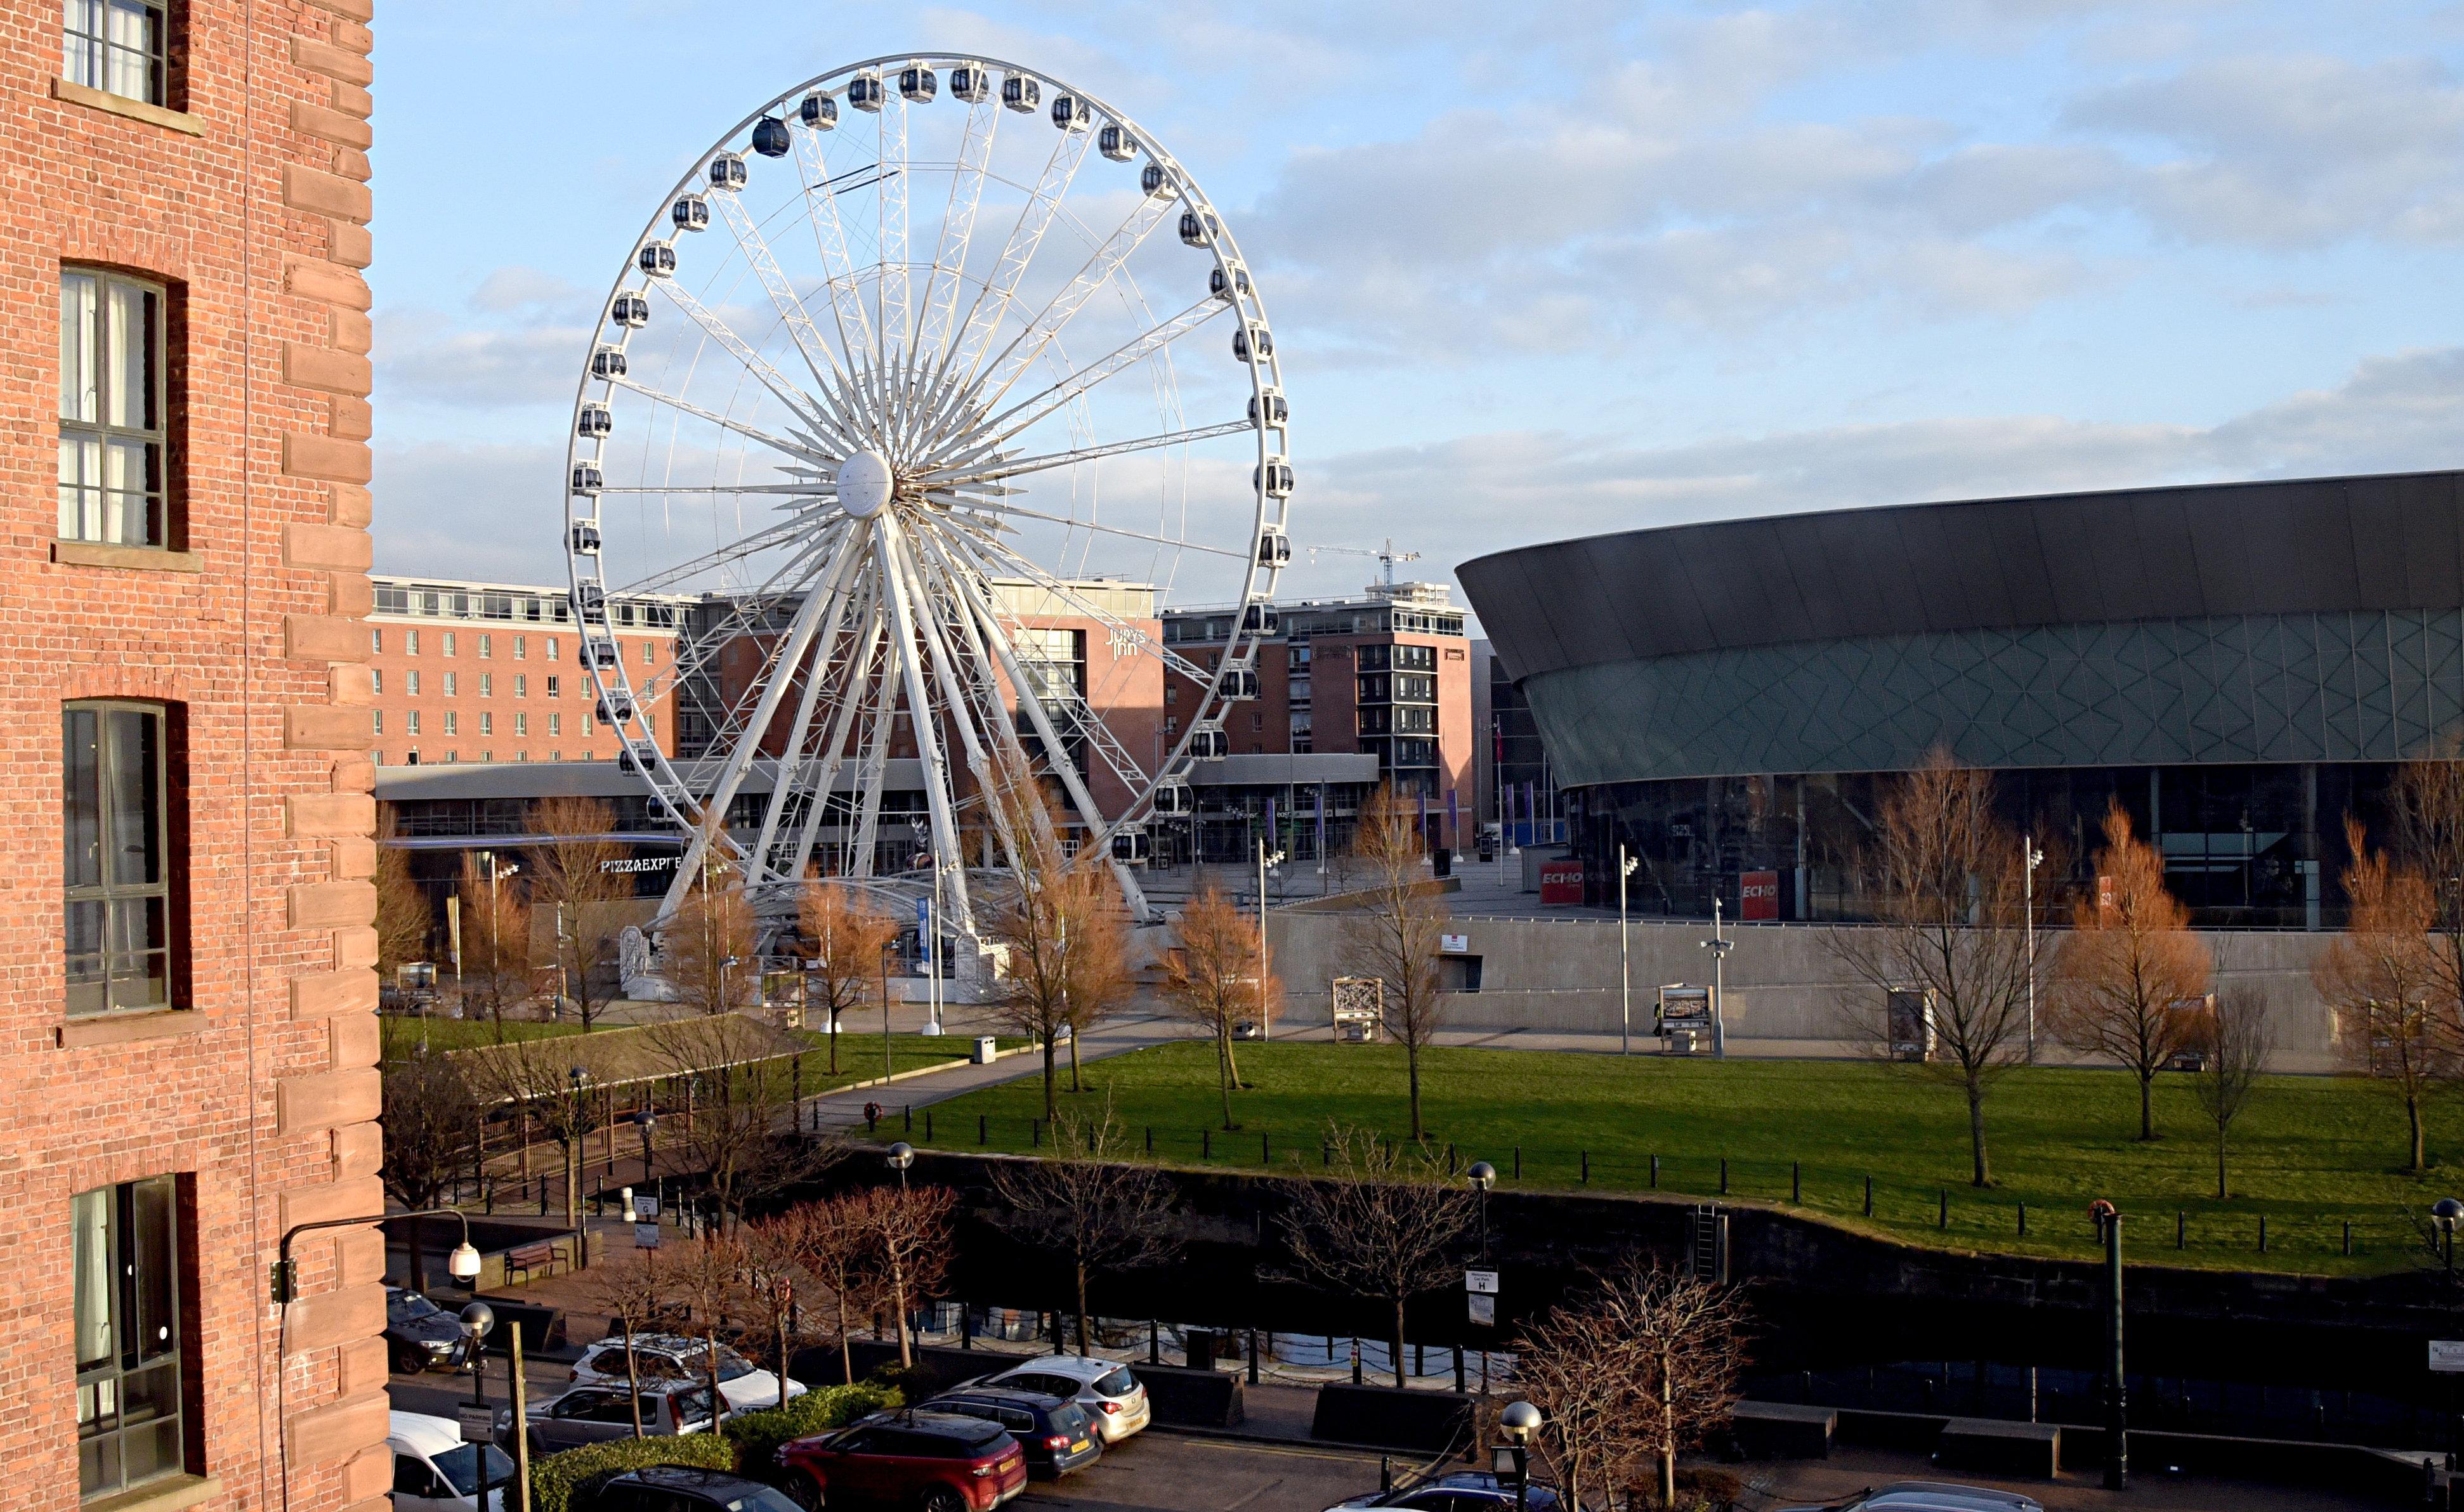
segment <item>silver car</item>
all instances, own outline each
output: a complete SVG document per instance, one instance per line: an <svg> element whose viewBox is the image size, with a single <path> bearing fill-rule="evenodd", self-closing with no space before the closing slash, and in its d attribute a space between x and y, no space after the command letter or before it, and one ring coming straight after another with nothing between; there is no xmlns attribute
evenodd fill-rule
<svg viewBox="0 0 2464 1512"><path fill-rule="evenodd" d="M2039 1501L2017 1493L1941 1482L1906 1481L1865 1489L1842 1501L1780 1509L1774 1512L2045 1512Z"/></svg>
<svg viewBox="0 0 2464 1512"><path fill-rule="evenodd" d="M553 1399L529 1405L526 1410L527 1435L533 1454L550 1454L592 1443L633 1435L632 1403L628 1389L621 1385L574 1387ZM711 1392L705 1385L687 1388L644 1389L640 1394L642 1432L648 1437L712 1432ZM496 1434L498 1444L510 1448L514 1440L511 1408L498 1409Z"/></svg>
<svg viewBox="0 0 2464 1512"><path fill-rule="evenodd" d="M1033 1358L1000 1373L966 1384L975 1387L1024 1391L1075 1401L1085 1410L1107 1446L1126 1438L1149 1426L1151 1412L1146 1390L1127 1367L1104 1358L1058 1354Z"/></svg>

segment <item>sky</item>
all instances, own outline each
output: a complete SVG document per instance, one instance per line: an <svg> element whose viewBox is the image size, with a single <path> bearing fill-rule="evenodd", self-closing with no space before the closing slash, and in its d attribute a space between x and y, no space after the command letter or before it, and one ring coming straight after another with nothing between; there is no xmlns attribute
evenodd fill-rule
<svg viewBox="0 0 2464 1512"><path fill-rule="evenodd" d="M842 63L913 49L984 54L1037 68L1111 100L1169 147L1233 226L1270 314L1293 414L1292 595L1354 592L1378 564L1320 547L1419 552L1397 574L1441 581L1479 554L1570 536L1771 513L2074 489L2450 467L2464 463L2464 5L2200 3L2196 0L1822 0L1766 6L1255 0L1240 7L1126 4L932 6L417 0L381 12L375 118L377 570L517 581L561 582L564 430L602 300L667 188L756 105Z"/></svg>

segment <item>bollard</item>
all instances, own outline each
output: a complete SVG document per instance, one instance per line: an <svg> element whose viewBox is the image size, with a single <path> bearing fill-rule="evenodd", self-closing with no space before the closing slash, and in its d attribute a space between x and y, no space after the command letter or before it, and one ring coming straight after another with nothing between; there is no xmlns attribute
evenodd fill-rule
<svg viewBox="0 0 2464 1512"><path fill-rule="evenodd" d="M1262 1165L1271 1165L1271 1153L1270 1135L1262 1131L1261 1138Z"/></svg>
<svg viewBox="0 0 2464 1512"><path fill-rule="evenodd" d="M2177 1252L2186 1249L2187 1239L2187 1213L2182 1210L2177 1210L2177 1228L2176 1244Z"/></svg>
<svg viewBox="0 0 2464 1512"><path fill-rule="evenodd" d="M1451 1141L1447 1148L1447 1171L1450 1175L1456 1173L1459 1168L1459 1158L1456 1145Z"/></svg>
<svg viewBox="0 0 2464 1512"><path fill-rule="evenodd" d="M902 1131L909 1132L913 1131L913 1109L912 1105L904 1105L902 1109L903 1117L903 1127Z"/></svg>
<svg viewBox="0 0 2464 1512"><path fill-rule="evenodd" d="M1201 1130L1201 1160L1211 1159L1211 1129Z"/></svg>
<svg viewBox="0 0 2464 1512"><path fill-rule="evenodd" d="M1798 1204L1802 1203L1801 1181L1801 1163L1792 1160L1792 1204Z"/></svg>
<svg viewBox="0 0 2464 1512"><path fill-rule="evenodd" d="M1152 1155L1155 1148L1154 1130L1152 1126L1146 1126L1145 1136L1145 1152Z"/></svg>
<svg viewBox="0 0 2464 1512"><path fill-rule="evenodd" d="M1721 1194L1725 1195L1728 1194L1729 1188L1728 1162L1727 1157L1724 1156L1720 1160L1720 1178L1719 1187Z"/></svg>
<svg viewBox="0 0 2464 1512"><path fill-rule="evenodd" d="M2257 1240L2258 1253L2265 1254L2268 1249L2266 1217L2263 1214L2258 1216Z"/></svg>
<svg viewBox="0 0 2464 1512"><path fill-rule="evenodd" d="M1874 1212L1874 1200L1873 1196L1874 1187L1873 1178L1869 1175L1864 1178L1863 1189L1863 1216L1870 1217Z"/></svg>
<svg viewBox="0 0 2464 1512"><path fill-rule="evenodd" d="M1321 1152L1322 1158L1322 1167L1331 1169L1331 1145L1322 1145Z"/></svg>
<svg viewBox="0 0 2464 1512"><path fill-rule="evenodd" d="M1588 1185L1589 1175L1589 1160L1588 1151L1584 1150L1581 1153L1580 1182Z"/></svg>
<svg viewBox="0 0 2464 1512"><path fill-rule="evenodd" d="M1652 1189L1657 1189L1660 1182L1661 1156L1654 1154L1649 1157L1649 1184Z"/></svg>
<svg viewBox="0 0 2464 1512"><path fill-rule="evenodd" d="M1942 1189L1939 1194L1938 1228L1947 1230L1947 1224L1948 1200L1947 1189Z"/></svg>
<svg viewBox="0 0 2464 1512"><path fill-rule="evenodd" d="M1031 1140L1034 1148L1041 1148L1041 1119L1031 1118Z"/></svg>
<svg viewBox="0 0 2464 1512"><path fill-rule="evenodd" d="M2023 1199L2017 1206L2017 1233L2020 1238L2025 1238L2027 1230L2027 1209Z"/></svg>
<svg viewBox="0 0 2464 1512"><path fill-rule="evenodd" d="M979 1114L979 1142L980 1146L988 1143L988 1115Z"/></svg>
<svg viewBox="0 0 2464 1512"><path fill-rule="evenodd" d="M2343 1254L2349 1257L2352 1253L2352 1239L2351 1231L2352 1227L2350 1221L2346 1220L2343 1225Z"/></svg>
<svg viewBox="0 0 2464 1512"><path fill-rule="evenodd" d="M1513 1159L1513 1178L1519 1181L1522 1176L1522 1151L1519 1144L1514 1147Z"/></svg>

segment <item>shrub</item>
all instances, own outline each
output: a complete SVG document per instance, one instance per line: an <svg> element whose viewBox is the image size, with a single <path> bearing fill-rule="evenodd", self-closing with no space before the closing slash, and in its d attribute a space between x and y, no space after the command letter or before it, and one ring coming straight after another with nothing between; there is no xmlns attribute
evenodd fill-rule
<svg viewBox="0 0 2464 1512"><path fill-rule="evenodd" d="M812 1390L791 1399L786 1407L739 1413L727 1420L721 1432L737 1446L742 1474L767 1479L776 1474L775 1451L785 1442L840 1428L871 1413L900 1407L904 1399L896 1390L869 1383Z"/></svg>
<svg viewBox="0 0 2464 1512"><path fill-rule="evenodd" d="M533 1460L530 1478L532 1512L587 1512L605 1481L625 1471L661 1465L673 1465L728 1471L737 1469L736 1446L724 1437L704 1434L615 1439L561 1452Z"/></svg>

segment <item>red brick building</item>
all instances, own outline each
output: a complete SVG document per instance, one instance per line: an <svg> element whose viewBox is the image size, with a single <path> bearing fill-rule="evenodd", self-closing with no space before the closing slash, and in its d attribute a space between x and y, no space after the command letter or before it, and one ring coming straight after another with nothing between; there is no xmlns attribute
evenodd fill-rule
<svg viewBox="0 0 2464 1512"><path fill-rule="evenodd" d="M30 1507L375 1509L388 1490L382 1237L367 1223L301 1235L296 1303L271 1306L267 1282L287 1230L381 1212L368 699L369 230L370 0L6 0L7 160L18 255L8 264L4 464L15 478L0 568L10 609L0 693L11 790L0 835L13 891L0 1045L0 1247L11 1260L0 1308L0 1505Z"/></svg>
<svg viewBox="0 0 2464 1512"><path fill-rule="evenodd" d="M581 644L563 588L378 576L368 636L376 761L382 765L614 759L621 743L616 731L597 718L595 687L578 660ZM663 749L674 751L674 670L678 625L697 601L687 597L642 597L611 601L608 619L633 690Z"/></svg>

